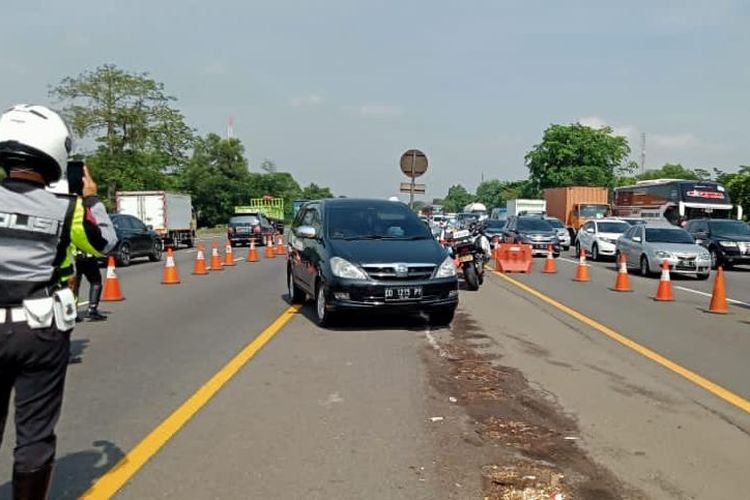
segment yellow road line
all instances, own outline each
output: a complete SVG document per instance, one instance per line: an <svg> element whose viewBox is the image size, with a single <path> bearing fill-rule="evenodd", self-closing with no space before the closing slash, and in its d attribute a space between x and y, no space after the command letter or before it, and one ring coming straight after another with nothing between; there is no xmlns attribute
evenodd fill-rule
<svg viewBox="0 0 750 500"><path fill-rule="evenodd" d="M729 403L750 414L750 402L738 395L675 362L640 344L604 325L565 305L529 286L502 273L492 271L497 275L508 282L596 330L619 343L633 350L673 372L681 376Z"/></svg>
<svg viewBox="0 0 750 500"><path fill-rule="evenodd" d="M120 488L138 472L140 468L164 446L204 405L208 403L227 382L233 378L237 373L300 309L300 305L294 305L285 310L279 317L251 342L247 345L190 397L152 431L79 498L86 499L103 499L112 497Z"/></svg>

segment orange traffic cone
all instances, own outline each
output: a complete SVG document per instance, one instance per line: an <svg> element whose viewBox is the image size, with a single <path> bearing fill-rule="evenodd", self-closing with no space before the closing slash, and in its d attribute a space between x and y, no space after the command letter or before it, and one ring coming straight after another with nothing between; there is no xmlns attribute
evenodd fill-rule
<svg viewBox="0 0 750 500"><path fill-rule="evenodd" d="M615 286L613 290L620 292L633 292L629 285L629 277L627 267L626 259L624 254L620 254L618 260L618 268Z"/></svg>
<svg viewBox="0 0 750 500"><path fill-rule="evenodd" d="M725 314L728 312L728 308L726 294L723 267L719 266L717 270L714 286L709 308L709 312L719 314Z"/></svg>
<svg viewBox="0 0 750 500"><path fill-rule="evenodd" d="M106 275L101 301L120 301L124 300L120 287L119 280L115 271L115 260L114 256L109 256L107 264Z"/></svg>
<svg viewBox="0 0 750 500"><path fill-rule="evenodd" d="M163 276L162 284L179 284L180 282L176 266L174 260L173 252L172 248L168 248L167 252L167 256L164 269Z"/></svg>
<svg viewBox="0 0 750 500"><path fill-rule="evenodd" d="M221 259L219 255L218 249L218 245L216 242L212 242L212 247L211 264L210 271L216 271L223 270Z"/></svg>
<svg viewBox="0 0 750 500"><path fill-rule="evenodd" d="M286 251L283 242L283 236L279 235L277 241L276 252L275 250L276 255L285 255Z"/></svg>
<svg viewBox="0 0 750 500"><path fill-rule="evenodd" d="M233 256L233 251L232 246L230 241L227 241L225 247L224 260L223 265L226 266L235 266L235 264Z"/></svg>
<svg viewBox="0 0 750 500"><path fill-rule="evenodd" d="M250 243L250 247L248 251L247 262L256 262L259 260L256 248L255 247L255 241L253 238Z"/></svg>
<svg viewBox="0 0 750 500"><path fill-rule="evenodd" d="M543 270L543 273L556 273L556 267L554 258L552 245L548 245L548 251Z"/></svg>
<svg viewBox="0 0 750 500"><path fill-rule="evenodd" d="M204 250L204 245L198 245L194 269L192 274L197 275L205 275L209 273L206 267L205 257Z"/></svg>
<svg viewBox="0 0 750 500"><path fill-rule="evenodd" d="M667 260L662 261L662 271L656 295L653 300L660 301L674 301L672 286L670 278L669 269L669 264Z"/></svg>
<svg viewBox="0 0 750 500"><path fill-rule="evenodd" d="M573 281L586 282L590 281L588 266L586 262L586 257L585 250L581 247L579 259L579 263L576 270L576 275Z"/></svg>
<svg viewBox="0 0 750 500"><path fill-rule="evenodd" d="M266 241L265 254L264 254L266 258L274 258L274 256L273 241L272 236L268 236L267 240Z"/></svg>

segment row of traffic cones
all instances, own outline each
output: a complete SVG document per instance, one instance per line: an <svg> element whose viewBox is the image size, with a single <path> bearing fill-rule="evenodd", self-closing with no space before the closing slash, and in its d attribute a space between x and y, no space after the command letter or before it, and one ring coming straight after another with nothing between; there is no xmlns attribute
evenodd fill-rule
<svg viewBox="0 0 750 500"><path fill-rule="evenodd" d="M221 271L226 266L230 267L236 265L231 244L227 240L223 261L218 250L218 244L213 242L211 252L210 267L206 265L205 246L198 244L193 273L195 275L205 275L212 271ZM115 259L113 255L108 257L106 276L101 301L120 301L124 300L119 281L115 269ZM173 250L169 247L163 273L162 284L169 285L180 284L180 279L174 259ZM282 255L286 253L282 237L279 236L274 251L273 237L269 235L266 245L266 258L273 258L277 255ZM247 258L248 262L259 262L255 242L251 241Z"/></svg>
<svg viewBox="0 0 750 500"><path fill-rule="evenodd" d="M723 269L720 265L717 271L708 312L720 314L726 314L728 310L724 273ZM674 301L673 289L671 281L668 260L663 260L661 268L661 274L654 300L662 302ZM618 292L632 292L629 282L629 275L625 256L621 254L618 258L617 267L617 274L614 288L612 290ZM573 280L579 282L586 282L590 281L588 266L586 259L585 251L581 249L575 276ZM552 251L550 246L544 272L551 273L556 272Z"/></svg>

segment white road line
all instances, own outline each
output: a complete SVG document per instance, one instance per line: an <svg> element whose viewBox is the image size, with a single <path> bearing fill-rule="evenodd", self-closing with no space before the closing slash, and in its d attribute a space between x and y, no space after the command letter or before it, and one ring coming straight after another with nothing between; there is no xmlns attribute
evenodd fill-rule
<svg viewBox="0 0 750 500"><path fill-rule="evenodd" d="M247 259L244 257L238 257L233 260L238 261L239 261Z"/></svg>
<svg viewBox="0 0 750 500"><path fill-rule="evenodd" d="M675 286L674 288L681 290L708 297L712 297L712 294L680 286ZM750 303L743 302L735 299L727 298L727 302L746 306L750 307Z"/></svg>
<svg viewBox="0 0 750 500"><path fill-rule="evenodd" d="M89 301L81 301L83 302L79 302L78 304L79 308L81 306L85 306L89 304Z"/></svg>

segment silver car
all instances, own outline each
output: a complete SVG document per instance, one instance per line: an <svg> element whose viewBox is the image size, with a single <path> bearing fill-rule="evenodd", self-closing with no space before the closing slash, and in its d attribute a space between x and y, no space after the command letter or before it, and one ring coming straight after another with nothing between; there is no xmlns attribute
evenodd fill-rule
<svg viewBox="0 0 750 500"><path fill-rule="evenodd" d="M639 224L631 227L616 241L616 255L626 255L627 264L629 268L638 268L643 277L658 272L665 260L669 263L670 271L675 273L696 274L698 278L704 280L709 277L711 261L709 252L704 248L696 244L692 236L682 228L670 225L664 225Z"/></svg>
<svg viewBox="0 0 750 500"><path fill-rule="evenodd" d="M552 225L556 232L560 241L560 244L563 250L568 250L571 245L571 237L569 232L565 225L559 219L555 217L545 216L544 219Z"/></svg>

